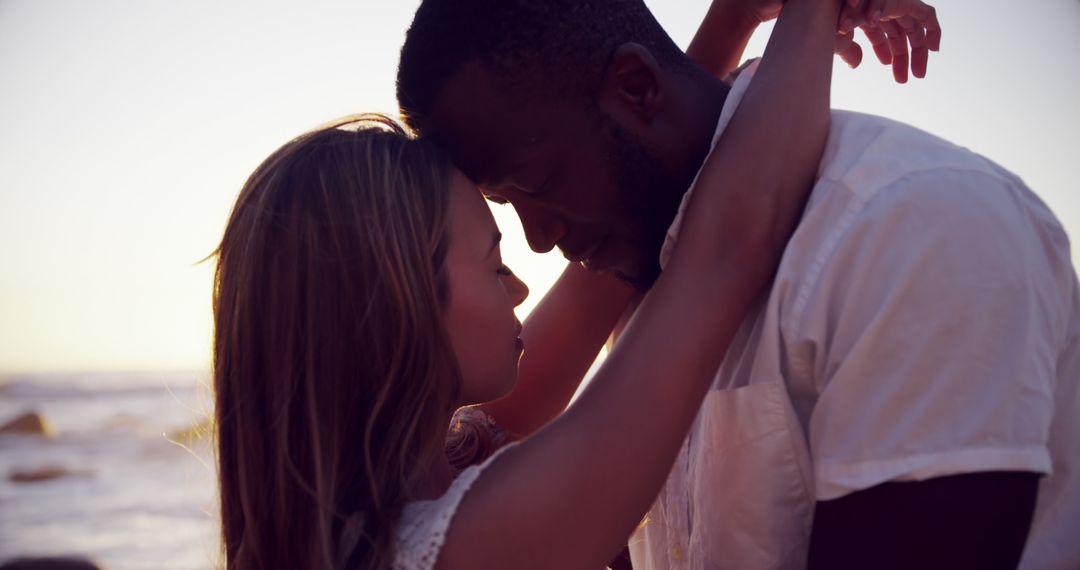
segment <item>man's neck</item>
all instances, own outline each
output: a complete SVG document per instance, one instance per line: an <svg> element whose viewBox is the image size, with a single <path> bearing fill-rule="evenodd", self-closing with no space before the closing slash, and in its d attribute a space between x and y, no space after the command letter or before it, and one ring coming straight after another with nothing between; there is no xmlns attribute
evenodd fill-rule
<svg viewBox="0 0 1080 570"><path fill-rule="evenodd" d="M717 125L731 89L729 85L717 78L702 72L702 75L689 78L693 83L688 92L687 138L689 143L687 147L687 161L679 168L681 185L678 191L680 195L685 194L697 173L710 154Z"/></svg>

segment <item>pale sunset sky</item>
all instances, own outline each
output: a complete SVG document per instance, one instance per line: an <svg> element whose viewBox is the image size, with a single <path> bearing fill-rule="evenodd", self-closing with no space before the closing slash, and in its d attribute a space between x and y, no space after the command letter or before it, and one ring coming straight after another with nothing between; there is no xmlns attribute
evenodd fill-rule
<svg viewBox="0 0 1080 570"><path fill-rule="evenodd" d="M204 369L209 363L211 326L210 294L212 263L198 263L214 249L239 188L256 165L282 143L311 127L343 115L366 111L396 112L394 81L398 52L417 0L358 0L335 2L221 2L206 0L0 0L0 372ZM942 51L931 56L929 78L899 87L869 53L862 69L851 71L837 61L833 92L834 107L885 115L917 126L988 156L1021 176L1053 209L1074 240L1080 239L1080 8L1078 0L937 0L944 33ZM505 235L504 258L533 289L522 315L537 302L564 264L558 253L539 256L529 251L511 208L494 208ZM677 43L685 48L708 6L708 0L649 0L649 4ZM757 33L746 56L761 55L770 27Z"/></svg>

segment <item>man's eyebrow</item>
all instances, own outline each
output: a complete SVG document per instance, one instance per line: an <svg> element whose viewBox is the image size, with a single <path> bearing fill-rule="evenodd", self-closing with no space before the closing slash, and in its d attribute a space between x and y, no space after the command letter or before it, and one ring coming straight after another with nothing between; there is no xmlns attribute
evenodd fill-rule
<svg viewBox="0 0 1080 570"><path fill-rule="evenodd" d="M491 255L498 246L502 238L501 232L495 231L493 238L492 243L485 257L485 259L491 256Z"/></svg>

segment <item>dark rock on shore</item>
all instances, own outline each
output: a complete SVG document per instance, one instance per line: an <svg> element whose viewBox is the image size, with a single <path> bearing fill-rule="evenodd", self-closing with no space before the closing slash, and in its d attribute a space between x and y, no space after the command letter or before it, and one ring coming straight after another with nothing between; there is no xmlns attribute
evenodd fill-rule
<svg viewBox="0 0 1080 570"><path fill-rule="evenodd" d="M15 483L34 483L54 480L60 478L70 476L88 476L92 473L88 471L75 471L59 466L45 466L32 469L17 469L12 471L9 475L9 480ZM4 570L1 566L0 570Z"/></svg>
<svg viewBox="0 0 1080 570"><path fill-rule="evenodd" d="M50 429L42 416L36 412L26 412L0 425L0 433L13 433L31 435L39 435L46 436L50 435Z"/></svg>
<svg viewBox="0 0 1080 570"><path fill-rule="evenodd" d="M46 558L20 558L7 561L0 565L0 570L103 570L100 566L88 560L80 558L60 557L50 557Z"/></svg>

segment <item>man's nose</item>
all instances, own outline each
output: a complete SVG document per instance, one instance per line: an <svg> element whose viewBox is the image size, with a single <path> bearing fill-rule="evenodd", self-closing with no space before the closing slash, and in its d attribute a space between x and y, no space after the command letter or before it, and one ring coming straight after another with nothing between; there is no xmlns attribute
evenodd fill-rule
<svg viewBox="0 0 1080 570"><path fill-rule="evenodd" d="M552 250L567 233L567 227L564 221L559 217L536 207L514 204L516 210L523 227L526 238L532 250L538 253L546 253Z"/></svg>

